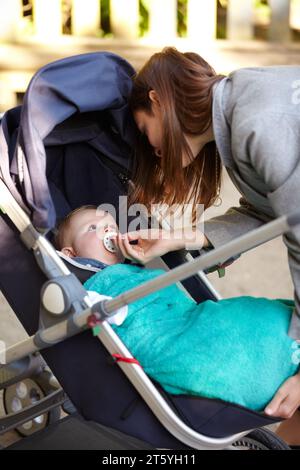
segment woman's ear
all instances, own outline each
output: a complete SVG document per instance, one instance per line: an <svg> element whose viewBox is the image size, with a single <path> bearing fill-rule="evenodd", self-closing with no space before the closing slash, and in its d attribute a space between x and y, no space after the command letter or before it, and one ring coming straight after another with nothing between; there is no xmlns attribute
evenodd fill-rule
<svg viewBox="0 0 300 470"><path fill-rule="evenodd" d="M151 102L159 106L160 106L160 104L158 96L155 90L150 90L149 93L149 97Z"/></svg>
<svg viewBox="0 0 300 470"><path fill-rule="evenodd" d="M66 256L71 257L71 258L76 256L76 254L72 247L66 247L62 248L61 252L66 255Z"/></svg>

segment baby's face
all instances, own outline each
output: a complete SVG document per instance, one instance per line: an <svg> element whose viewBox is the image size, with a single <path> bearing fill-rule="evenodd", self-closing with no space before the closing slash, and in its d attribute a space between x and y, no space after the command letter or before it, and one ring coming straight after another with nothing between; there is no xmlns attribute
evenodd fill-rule
<svg viewBox="0 0 300 470"><path fill-rule="evenodd" d="M108 232L118 232L118 227L114 219L110 214L103 211L97 211L93 209L86 209L73 216L70 222L66 238L68 244L74 252L68 254L69 255L96 259L107 264L114 264L123 261L123 257L119 250L113 254L104 247L103 242L104 235Z"/></svg>

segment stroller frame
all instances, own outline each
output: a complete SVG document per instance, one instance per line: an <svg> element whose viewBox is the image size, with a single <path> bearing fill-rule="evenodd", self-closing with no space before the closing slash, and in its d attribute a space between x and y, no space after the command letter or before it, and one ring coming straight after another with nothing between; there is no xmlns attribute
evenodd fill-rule
<svg viewBox="0 0 300 470"><path fill-rule="evenodd" d="M67 338L86 328L87 318L93 312L99 312L103 321L101 331L98 337L110 354L117 353L123 356L131 358L131 354L115 332L105 320L109 316L117 309L129 303L126 293L114 299L91 305L87 296L83 295L81 308L74 313L69 313L67 319L58 319L53 322L51 313L41 313L51 318L50 327L39 329L35 335L7 349L5 353L5 364L10 363ZM119 366L148 405L153 413L169 432L184 444L192 448L201 450L230 448L232 443L240 439L252 430L249 430L223 438L212 438L199 433L186 425L175 413L139 365L120 362ZM233 241L200 257L161 276L158 285L151 288L155 290L187 277L194 273L210 267L231 257L261 244L287 231L300 222L300 214L281 217L248 234L244 235ZM45 237L35 230L28 216L15 200L3 181L0 179L0 206L20 231L21 238L28 248L32 249L39 265L50 280L55 280L58 276L67 277L72 274L61 260L50 243ZM154 281L150 281L130 291L139 291L139 298L150 292L146 287ZM130 301L137 299L131 295ZM72 305L74 299L68 299ZM79 287L75 284L74 290Z"/></svg>

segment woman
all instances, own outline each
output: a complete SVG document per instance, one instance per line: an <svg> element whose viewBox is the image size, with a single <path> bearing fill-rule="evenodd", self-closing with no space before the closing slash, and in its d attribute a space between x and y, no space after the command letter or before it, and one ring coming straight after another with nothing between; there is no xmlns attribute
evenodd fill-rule
<svg viewBox="0 0 300 470"><path fill-rule="evenodd" d="M226 214L205 222L204 246L217 247L249 231L278 216L299 210L300 191L300 104L298 88L300 84L300 66L252 68L238 70L226 77L217 74L207 62L195 53L181 53L173 48L166 48L162 52L154 54L135 77L130 103L137 126L142 134L134 176L134 189L131 195L131 202L143 203L148 207L154 203L180 204L192 201L203 204L206 210L218 198L222 164L242 195L239 208L231 208ZM157 256L178 248L178 241L148 238L144 231L119 236L118 242L124 256L144 263ZM289 331L291 337L300 341L300 229L283 236L288 252L290 269L295 289L295 308ZM265 410L267 414L289 418L294 414L300 404L300 374L283 384ZM203 234L198 232L198 247L203 242ZM138 239L137 245L130 245L129 240Z"/></svg>

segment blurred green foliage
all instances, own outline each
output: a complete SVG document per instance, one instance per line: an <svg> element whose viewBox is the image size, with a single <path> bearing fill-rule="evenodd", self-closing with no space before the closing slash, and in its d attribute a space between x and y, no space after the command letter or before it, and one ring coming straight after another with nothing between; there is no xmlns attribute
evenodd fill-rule
<svg viewBox="0 0 300 470"><path fill-rule="evenodd" d="M110 23L110 0L101 0L101 25L102 33L103 37L109 37L112 35ZM148 0L139 0L139 10L140 14L139 23L139 35L142 36L148 31L149 25L149 12L148 14L149 9Z"/></svg>
<svg viewBox="0 0 300 470"><path fill-rule="evenodd" d="M139 10L140 14L139 25L139 30L140 36L142 36L148 31L149 27L149 7L148 0L139 0Z"/></svg>
<svg viewBox="0 0 300 470"><path fill-rule="evenodd" d="M109 18L110 16L109 11L110 13L110 9L109 5L110 1L108 0L101 0L100 4L101 6L101 27L103 34L104 37L110 35L111 35L110 19Z"/></svg>
<svg viewBox="0 0 300 470"><path fill-rule="evenodd" d="M139 0L139 9L140 13L139 26L139 35L143 37L149 28L149 11L151 0ZM187 0L177 0L177 7L178 29L178 35L182 37L186 36L187 27L186 23L187 17ZM110 0L101 0L101 25L103 32L103 36L111 35L111 31L109 19L109 6Z"/></svg>
<svg viewBox="0 0 300 470"><path fill-rule="evenodd" d="M188 0L177 0L177 33L179 37L187 37L187 20ZM217 25L217 38L226 38L226 11L228 0L218 0L217 11L218 22ZM149 7L152 0L140 0L140 35L143 36L147 32L149 25Z"/></svg>
<svg viewBox="0 0 300 470"><path fill-rule="evenodd" d="M177 0L177 32L179 37L186 37L187 33L187 0Z"/></svg>

